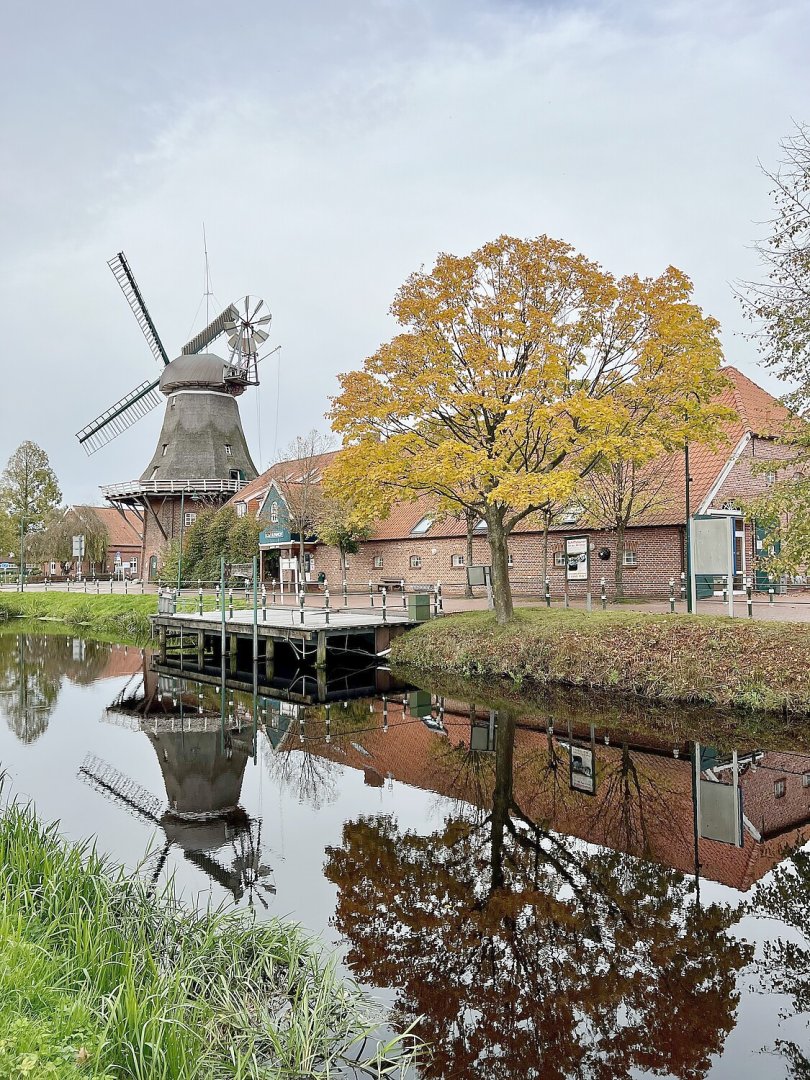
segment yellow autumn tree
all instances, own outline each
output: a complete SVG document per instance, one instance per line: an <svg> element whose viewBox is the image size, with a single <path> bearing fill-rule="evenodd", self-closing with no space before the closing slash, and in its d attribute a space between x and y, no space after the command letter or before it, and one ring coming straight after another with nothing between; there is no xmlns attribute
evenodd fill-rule
<svg viewBox="0 0 810 1080"><path fill-rule="evenodd" d="M692 282L672 266L655 278L615 277L564 242L544 236L526 240L503 236L464 257L440 254L432 271L413 273L396 294L391 310L403 330L365 361L362 369L343 375L329 416L345 447L329 474L330 487L371 516L383 516L395 501L432 496L438 513L476 514L485 522L490 547L495 608L499 623L512 617L512 600L508 574L508 537L519 521L551 504L566 504L582 477L602 461L668 449L716 431L718 419L712 403L723 384L718 325L692 302Z"/></svg>

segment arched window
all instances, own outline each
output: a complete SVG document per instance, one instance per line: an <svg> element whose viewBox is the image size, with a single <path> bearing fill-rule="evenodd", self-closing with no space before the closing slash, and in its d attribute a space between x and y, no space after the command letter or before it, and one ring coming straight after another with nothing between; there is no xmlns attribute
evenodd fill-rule
<svg viewBox="0 0 810 1080"><path fill-rule="evenodd" d="M279 519L279 511L278 502L274 501L271 505L270 510L270 520L272 524L277 524Z"/></svg>

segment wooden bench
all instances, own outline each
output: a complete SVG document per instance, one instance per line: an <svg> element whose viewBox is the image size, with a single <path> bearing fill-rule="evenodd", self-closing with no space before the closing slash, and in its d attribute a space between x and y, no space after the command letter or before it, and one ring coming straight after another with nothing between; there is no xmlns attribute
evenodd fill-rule
<svg viewBox="0 0 810 1080"><path fill-rule="evenodd" d="M392 591L404 591L402 579L382 579L378 584L377 589L380 593L384 587L388 592Z"/></svg>

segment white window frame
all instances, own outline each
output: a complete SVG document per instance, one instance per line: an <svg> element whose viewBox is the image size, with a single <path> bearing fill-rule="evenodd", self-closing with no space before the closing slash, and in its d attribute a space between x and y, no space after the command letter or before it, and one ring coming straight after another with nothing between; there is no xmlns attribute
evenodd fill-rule
<svg viewBox="0 0 810 1080"><path fill-rule="evenodd" d="M272 501L270 508L270 522L273 524L277 524L279 521L279 505L277 501Z"/></svg>
<svg viewBox="0 0 810 1080"><path fill-rule="evenodd" d="M553 564L555 568L565 568L567 564L566 556L563 550L554 551L553 558Z"/></svg>
<svg viewBox="0 0 810 1080"><path fill-rule="evenodd" d="M622 564L624 568L637 568L639 564L638 561L638 555L636 551L631 549L625 549L623 553Z"/></svg>
<svg viewBox="0 0 810 1080"><path fill-rule="evenodd" d="M130 571L133 576L137 573L138 569L138 561L137 557L131 557L129 565L130 567Z"/></svg>
<svg viewBox="0 0 810 1080"><path fill-rule="evenodd" d="M451 554L451 568L464 568L465 564L465 556L462 554Z"/></svg>
<svg viewBox="0 0 810 1080"><path fill-rule="evenodd" d="M786 793L786 778L782 777L775 780L774 783L774 798L779 799L785 797Z"/></svg>
<svg viewBox="0 0 810 1080"><path fill-rule="evenodd" d="M192 526L197 520L197 516L196 512L184 512L184 528L188 528Z"/></svg>
<svg viewBox="0 0 810 1080"><path fill-rule="evenodd" d="M378 570L383 569L384 564L384 560L382 555L374 555L373 558L373 569Z"/></svg>
<svg viewBox="0 0 810 1080"><path fill-rule="evenodd" d="M226 456L232 456L232 448L231 444L225 444L225 450Z"/></svg>
<svg viewBox="0 0 810 1080"><path fill-rule="evenodd" d="M49 565L49 571L51 575L56 574L57 570L57 562L51 561Z"/></svg>
<svg viewBox="0 0 810 1080"><path fill-rule="evenodd" d="M422 560L421 556L417 555L411 555L409 558L409 569L422 569Z"/></svg>
<svg viewBox="0 0 810 1080"><path fill-rule="evenodd" d="M433 518L429 515L425 515L412 527L411 532L413 534L420 535L428 532L433 524Z"/></svg>

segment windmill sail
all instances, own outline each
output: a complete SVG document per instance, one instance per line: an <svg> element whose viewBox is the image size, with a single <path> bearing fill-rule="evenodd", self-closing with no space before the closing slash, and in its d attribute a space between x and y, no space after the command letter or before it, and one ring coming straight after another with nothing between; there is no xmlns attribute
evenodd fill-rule
<svg viewBox="0 0 810 1080"><path fill-rule="evenodd" d="M75 435L89 456L108 443L158 406L164 400L158 389L160 378L150 382L144 382L108 409Z"/></svg>
<svg viewBox="0 0 810 1080"><path fill-rule="evenodd" d="M108 264L130 306L156 360L168 366L169 358L160 339L136 282L123 252L119 252Z"/></svg>
<svg viewBox="0 0 810 1080"><path fill-rule="evenodd" d="M218 337L227 331L229 327L233 325L234 320L239 317L236 309L232 303L206 327L182 347L182 355L195 354L201 352Z"/></svg>

